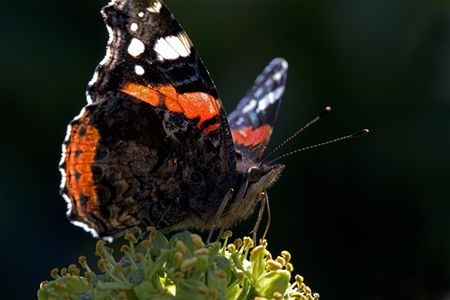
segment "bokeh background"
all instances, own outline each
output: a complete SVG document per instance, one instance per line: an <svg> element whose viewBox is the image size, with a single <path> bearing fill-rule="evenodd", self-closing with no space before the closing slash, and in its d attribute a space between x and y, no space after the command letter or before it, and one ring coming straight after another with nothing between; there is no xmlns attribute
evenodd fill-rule
<svg viewBox="0 0 450 300"><path fill-rule="evenodd" d="M270 191L273 220L269 236L270 249L275 253L287 248L293 253L295 270L305 276L307 283L325 299L362 300L394 299L429 300L450 300L450 1L416 0L297 0L258 1L242 0L166 0L168 4L191 37L214 78L229 113L267 62L274 56L284 56L290 63L289 78L272 145L278 144L327 105L331 105L335 111L284 149L291 150L366 128L372 129L369 136L293 156L283 161L287 166L282 178ZM96 65L103 58L107 34L98 10L107 2L98 0L58 1L54 0L32 1L3 1L0 11L0 89L1 93L0 146L0 299L33 299L41 281L49 278L49 271L55 266L66 266L82 254L92 254L95 242L90 235L65 220L66 205L58 192L60 177L58 165L66 125L85 103L84 91ZM236 235L247 234L253 225L251 220L235 228Z"/></svg>

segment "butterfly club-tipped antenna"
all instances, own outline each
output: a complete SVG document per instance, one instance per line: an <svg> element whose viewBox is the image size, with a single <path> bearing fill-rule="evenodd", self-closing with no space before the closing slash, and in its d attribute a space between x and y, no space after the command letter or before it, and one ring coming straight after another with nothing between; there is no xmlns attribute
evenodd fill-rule
<svg viewBox="0 0 450 300"><path fill-rule="evenodd" d="M363 136L369 133L369 129L363 129L354 133L327 141L313 145L301 148L298 149L284 154L279 156L272 160L266 163L271 164L282 159L295 154L305 151L317 148L328 145L346 140L355 138Z"/></svg>
<svg viewBox="0 0 450 300"><path fill-rule="evenodd" d="M278 151L287 144L298 135L311 126L317 122L324 116L333 110L331 108L330 106L326 106L317 116L300 128L296 131L290 136L272 150L266 155L265 154L264 161L265 161L271 156Z"/></svg>

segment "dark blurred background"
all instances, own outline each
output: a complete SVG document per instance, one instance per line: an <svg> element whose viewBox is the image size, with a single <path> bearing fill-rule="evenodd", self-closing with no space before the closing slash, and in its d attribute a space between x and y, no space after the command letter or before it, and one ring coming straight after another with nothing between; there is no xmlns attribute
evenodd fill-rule
<svg viewBox="0 0 450 300"><path fill-rule="evenodd" d="M274 254L286 248L293 253L295 270L305 276L307 283L325 299L362 300L395 299L450 300L450 1L376 0L333 1L167 0L167 3L191 37L214 78L226 108L230 112L264 66L274 56L284 56L290 63L288 84L271 147L282 141L327 105L332 105L334 112L289 145L288 150L326 140L364 128L371 128L371 135L284 159L287 167L281 179L270 191L273 220L269 236L270 249ZM0 299L33 299L41 281L48 279L50 270L76 261L79 255L93 253L95 241L88 233L68 223L65 217L66 205L58 192L60 177L58 166L61 148L67 124L80 110L85 103L84 91L96 65L104 56L107 35L99 10L107 1L47 1L3 1L0 11L1 128L0 149L0 261ZM253 225L251 220L235 228L236 235L247 234Z"/></svg>

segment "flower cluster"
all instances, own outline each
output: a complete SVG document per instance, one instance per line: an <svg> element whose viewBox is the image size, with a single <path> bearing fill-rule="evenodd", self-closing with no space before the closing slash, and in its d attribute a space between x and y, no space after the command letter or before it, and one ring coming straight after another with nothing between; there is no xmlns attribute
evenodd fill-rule
<svg viewBox="0 0 450 300"><path fill-rule="evenodd" d="M290 252L284 251L275 259L267 249L267 241L262 241L256 248L251 238L237 239L230 244L231 232L225 232L222 243L216 242L206 245L200 236L186 231L176 234L169 240L162 234L152 228L148 228L149 236L139 242L132 233L126 233L125 238L128 242L121 247L122 257L118 261L114 258L112 249L106 246L105 241L97 241L96 254L99 258L97 266L101 273L96 274L88 264L85 257L80 257L79 262L84 272L74 264L60 270L56 268L51 272L52 281L43 282L38 292L38 300L63 299L133 299L184 300L229 299L234 300L254 299L258 300L269 299L290 299L317 300L320 295L311 292L310 288L304 284L302 276L296 275L293 280L291 274L293 270Z"/></svg>

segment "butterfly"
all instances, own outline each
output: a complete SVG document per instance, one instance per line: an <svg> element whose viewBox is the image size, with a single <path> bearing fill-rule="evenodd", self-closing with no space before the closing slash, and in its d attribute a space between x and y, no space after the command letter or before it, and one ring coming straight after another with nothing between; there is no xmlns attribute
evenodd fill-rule
<svg viewBox="0 0 450 300"><path fill-rule="evenodd" d="M61 193L68 205L68 218L74 224L82 227L97 237L115 237L132 228L144 229L150 225L166 231L189 228L204 230L228 228L253 214L260 203L262 208L267 201L266 190L278 179L284 168L282 164L271 164L264 161L263 156L272 133L286 83L288 64L283 58L274 58L257 78L254 84L231 114L227 117L213 81L188 36L161 0L115 0L103 8L102 12L109 34L106 56L97 67L87 89L87 104L68 126L60 166L62 176Z"/></svg>

